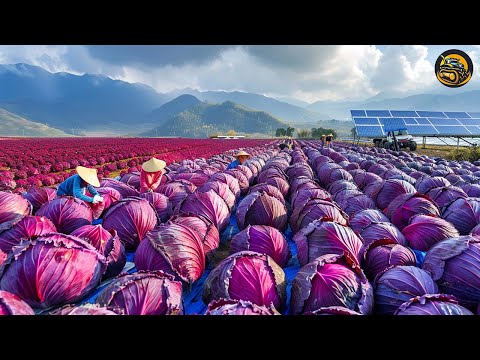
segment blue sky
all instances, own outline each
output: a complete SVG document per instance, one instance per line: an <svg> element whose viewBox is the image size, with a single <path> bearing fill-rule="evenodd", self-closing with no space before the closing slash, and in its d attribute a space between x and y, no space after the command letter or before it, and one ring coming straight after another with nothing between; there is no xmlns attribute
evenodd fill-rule
<svg viewBox="0 0 480 360"><path fill-rule="evenodd" d="M480 46L470 45L276 45L256 45L252 46L238 45L103 45L0 45L0 64L23 62L41 67L52 72L64 71L79 74L89 73L105 75L115 79L146 84L161 92L189 87L200 90L247 91L280 98L292 98L308 102L332 100L362 100L376 95L393 96L405 96L421 93L449 93L480 89ZM474 76L468 84L458 89L446 88L435 79L434 63L440 53L453 48L463 50L471 56L474 63Z"/></svg>

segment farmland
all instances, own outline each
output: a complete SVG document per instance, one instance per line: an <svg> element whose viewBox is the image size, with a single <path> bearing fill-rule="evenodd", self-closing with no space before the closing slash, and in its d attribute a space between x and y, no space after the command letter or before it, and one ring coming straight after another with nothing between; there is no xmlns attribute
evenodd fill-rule
<svg viewBox="0 0 480 360"><path fill-rule="evenodd" d="M458 161L405 152L334 142L332 148L323 148L318 141L295 140L293 149L280 149L278 140L93 139L2 140L1 174L4 188L0 195L0 314L217 315L237 314L260 315L374 315L472 315L480 311L480 161ZM97 168L104 203L93 205L69 196L56 196L50 188L72 174L77 165ZM139 166L153 155L167 161L166 174L154 192L141 193ZM226 169L238 149L246 150L252 157L234 169Z"/></svg>

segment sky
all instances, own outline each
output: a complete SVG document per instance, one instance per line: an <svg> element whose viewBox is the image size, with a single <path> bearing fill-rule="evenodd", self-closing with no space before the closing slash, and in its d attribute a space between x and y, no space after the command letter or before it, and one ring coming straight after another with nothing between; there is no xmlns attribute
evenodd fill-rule
<svg viewBox="0 0 480 360"><path fill-rule="evenodd" d="M480 45L474 45L176 45L0 45L0 64L24 63L39 66L51 72L60 72L100 74L132 83L143 83L162 93L188 87L199 90L252 92L278 98L299 100L307 102L324 101L363 100L375 96L401 97L422 93L452 93L480 89ZM474 64L474 73L471 81L462 87L454 89L445 87L435 78L434 65L437 58L444 50L459 49L470 55Z"/></svg>

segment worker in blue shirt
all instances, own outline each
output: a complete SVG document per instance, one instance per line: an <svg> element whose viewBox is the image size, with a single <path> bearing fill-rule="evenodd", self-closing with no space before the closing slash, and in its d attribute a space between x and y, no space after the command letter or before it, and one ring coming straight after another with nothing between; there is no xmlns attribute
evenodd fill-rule
<svg viewBox="0 0 480 360"><path fill-rule="evenodd" d="M244 151L240 151L235 155L236 159L236 160L233 161L228 165L227 170L230 169L232 169L238 166L238 165L242 165L251 155Z"/></svg>
<svg viewBox="0 0 480 360"><path fill-rule="evenodd" d="M59 185L57 191L57 196L66 195L74 196L86 202L96 204L103 201L103 197L101 197L94 187L99 187L100 185L97 174L97 170L92 168L87 168L79 165L76 169L77 174L74 175L68 178ZM94 197L87 196L86 193L87 190Z"/></svg>

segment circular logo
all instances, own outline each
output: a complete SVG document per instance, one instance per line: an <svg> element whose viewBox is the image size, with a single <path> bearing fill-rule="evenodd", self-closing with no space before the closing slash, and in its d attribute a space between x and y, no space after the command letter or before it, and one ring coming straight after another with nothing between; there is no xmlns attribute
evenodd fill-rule
<svg viewBox="0 0 480 360"><path fill-rule="evenodd" d="M461 87L470 81L473 73L473 64L471 59L465 52L455 49L444 51L437 59L435 65L435 71L437 79L444 85L450 87Z"/></svg>

